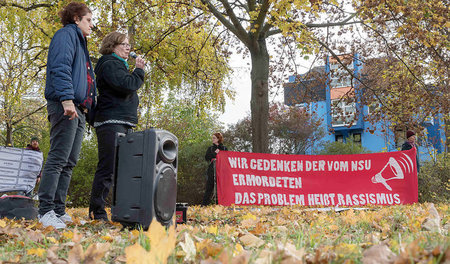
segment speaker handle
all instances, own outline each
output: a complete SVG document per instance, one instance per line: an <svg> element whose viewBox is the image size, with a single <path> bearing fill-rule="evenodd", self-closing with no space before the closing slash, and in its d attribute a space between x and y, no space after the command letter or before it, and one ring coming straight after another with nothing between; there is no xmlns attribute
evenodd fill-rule
<svg viewBox="0 0 450 264"><path fill-rule="evenodd" d="M124 133L116 132L114 147L114 158L113 177L113 183L112 187L113 193L112 205L115 206L116 204L116 199L115 195L116 193L115 189L117 185L116 183L117 181L116 172L118 164L118 160L119 156L118 157L119 147L119 139L126 136L126 134Z"/></svg>

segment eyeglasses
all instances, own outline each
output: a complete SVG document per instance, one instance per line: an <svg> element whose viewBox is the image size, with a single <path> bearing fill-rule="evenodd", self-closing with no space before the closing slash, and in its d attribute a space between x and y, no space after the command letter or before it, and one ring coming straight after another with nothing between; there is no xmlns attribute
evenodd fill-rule
<svg viewBox="0 0 450 264"><path fill-rule="evenodd" d="M121 43L119 44L125 47L129 48L132 46L128 43Z"/></svg>

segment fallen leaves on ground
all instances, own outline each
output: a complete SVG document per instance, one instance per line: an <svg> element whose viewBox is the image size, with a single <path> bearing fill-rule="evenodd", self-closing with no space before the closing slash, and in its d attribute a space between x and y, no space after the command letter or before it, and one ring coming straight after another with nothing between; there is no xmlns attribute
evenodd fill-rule
<svg viewBox="0 0 450 264"><path fill-rule="evenodd" d="M0 263L50 263L54 264L75 263L215 263L245 264L250 263L365 263L369 264L384 263L450 263L450 241L448 231L450 224L450 208L448 204L417 204L413 205L365 208L367 210L321 211L298 207L232 207L214 206L206 207L190 206L187 212L188 223L181 225L164 227L154 220L147 231L123 229L120 224L87 220L87 209L81 208L68 210L75 222L62 231L44 227L36 221L0 219Z"/></svg>
<svg viewBox="0 0 450 264"><path fill-rule="evenodd" d="M148 231L144 232L143 241L138 241L133 245L126 248L125 249L127 263L159 263L163 264L167 263L167 259L174 249L176 241L174 226L170 226L167 233L165 229L158 221L153 221L149 227ZM145 248L148 243L146 242L147 238L149 242L149 249Z"/></svg>

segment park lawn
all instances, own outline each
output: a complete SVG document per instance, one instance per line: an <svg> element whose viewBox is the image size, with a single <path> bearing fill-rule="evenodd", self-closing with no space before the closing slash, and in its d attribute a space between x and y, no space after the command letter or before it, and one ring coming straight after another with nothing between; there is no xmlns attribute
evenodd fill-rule
<svg viewBox="0 0 450 264"><path fill-rule="evenodd" d="M45 229L36 221L0 219L0 263L126 263L169 263L345 263L435 263L450 263L450 241L448 232L450 224L449 204L416 204L397 206L375 206L360 210L355 208L338 212L334 211L313 210L303 207L225 207L221 206L199 207L194 205L187 210L188 223L165 229L155 221L147 231L122 229L121 225L116 223L106 223L87 220L87 208L74 208L67 211L74 217L74 223L64 230L58 231L49 228Z"/></svg>

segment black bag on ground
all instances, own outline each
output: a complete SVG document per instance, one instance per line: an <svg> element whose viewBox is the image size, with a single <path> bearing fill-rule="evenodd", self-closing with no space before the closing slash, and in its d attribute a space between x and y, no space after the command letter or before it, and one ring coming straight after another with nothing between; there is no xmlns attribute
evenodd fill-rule
<svg viewBox="0 0 450 264"><path fill-rule="evenodd" d="M34 201L30 198L26 196L18 195L9 195L0 197L0 218L6 217L10 219L21 219L23 218L27 220L32 220L37 218L38 213L37 209L34 204Z"/></svg>

